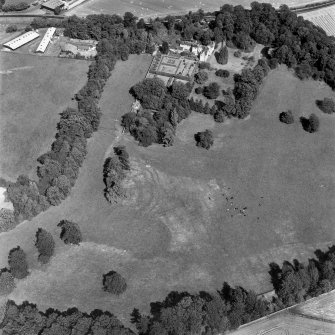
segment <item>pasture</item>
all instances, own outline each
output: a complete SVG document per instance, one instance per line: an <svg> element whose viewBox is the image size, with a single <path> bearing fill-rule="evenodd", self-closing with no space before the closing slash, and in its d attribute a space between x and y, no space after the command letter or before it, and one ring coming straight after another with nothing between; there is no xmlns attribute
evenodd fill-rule
<svg viewBox="0 0 335 335"><path fill-rule="evenodd" d="M1 100L0 111L1 124L0 129L1 134L0 149L1 160L0 165L0 177L14 181L19 174L27 174L34 177L37 164L36 159L43 153L48 151L56 133L56 126L59 119L59 113L71 103L71 99L74 95L86 82L86 73L89 63L85 61L72 60L19 54L10 52L1 52L0 59Z"/></svg>
<svg viewBox="0 0 335 335"><path fill-rule="evenodd" d="M115 14L122 15L128 11L139 17L149 17L186 14L190 11L196 11L201 8L206 12L211 11L216 11L225 3L236 5L249 6L252 0L227 0L223 2L216 0L199 0L195 1L189 0L128 0L124 1L120 0L89 0L67 12L65 15L71 15L84 16L92 14ZM303 4L301 0L265 0L262 2L270 3L276 7L278 7L282 4L286 4L290 6ZM320 0L312 0L310 1L306 1L306 3L317 2Z"/></svg>
<svg viewBox="0 0 335 335"><path fill-rule="evenodd" d="M330 88L319 82L298 80L284 66L269 74L251 112L249 120L230 120L217 125L209 115L193 114L179 125L175 145L169 149L156 145L147 148L139 147L129 135L122 134L119 125L120 117L129 110L133 100L127 90L143 78L150 64L151 57L147 55L133 56L126 62L118 62L105 89L101 103L103 115L99 131L89 140L87 156L71 194L60 206L51 208L29 222L23 222L13 230L0 235L0 267L6 266L8 251L19 244L27 253L32 275L18 282L17 288L9 297L18 302L28 300L37 304L42 309L53 307L61 309L74 306L86 311L96 308L107 309L119 316L122 321L127 321L134 306L148 312L150 302L163 299L170 290L218 290L224 281L262 292L270 290L271 286L267 272L269 262L297 259L304 261L318 248L324 249L334 241L334 167L335 121L334 116L323 114L315 107L315 99L334 95ZM116 144L125 144L131 159L131 171L125 183L129 198L116 205L110 205L103 196L102 165ZM40 266L37 261L37 252L34 246L34 236L38 227L44 227L54 235L56 242L56 254L47 266ZM59 238L58 222L64 218L77 222L82 230L84 241L80 246L66 247ZM128 289L121 297L112 297L101 290L102 274L114 269L127 279ZM208 151L195 147L194 133L207 128L215 133L215 145ZM304 132L297 118L317 112L321 123L319 132L312 134ZM278 114L287 108L292 108L296 121L292 126L279 123Z"/></svg>
<svg viewBox="0 0 335 335"><path fill-rule="evenodd" d="M335 6L331 6L329 7L321 8L321 9L306 13L302 14L302 15L305 19L310 21L315 25L320 27L330 36L335 36Z"/></svg>

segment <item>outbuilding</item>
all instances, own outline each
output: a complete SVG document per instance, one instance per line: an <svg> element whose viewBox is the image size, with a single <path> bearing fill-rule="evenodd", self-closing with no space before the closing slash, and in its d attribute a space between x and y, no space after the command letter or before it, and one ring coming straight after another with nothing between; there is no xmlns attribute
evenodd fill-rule
<svg viewBox="0 0 335 335"><path fill-rule="evenodd" d="M15 38L10 41L3 44L6 47L12 50L15 50L40 36L36 31L29 31Z"/></svg>
<svg viewBox="0 0 335 335"><path fill-rule="evenodd" d="M50 42L52 37L54 34L56 30L56 28L54 27L50 27L46 32L36 51L37 52L39 52L44 53L47 47Z"/></svg>
<svg viewBox="0 0 335 335"><path fill-rule="evenodd" d="M59 0L50 0L46 2L41 4L41 8L44 8L48 10L55 11L57 7L58 8L63 9L65 5L65 3L63 1Z"/></svg>

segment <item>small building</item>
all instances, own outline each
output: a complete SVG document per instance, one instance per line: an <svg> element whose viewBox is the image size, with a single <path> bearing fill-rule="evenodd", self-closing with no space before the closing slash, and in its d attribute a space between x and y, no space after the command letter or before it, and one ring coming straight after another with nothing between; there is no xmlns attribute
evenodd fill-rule
<svg viewBox="0 0 335 335"><path fill-rule="evenodd" d="M56 28L54 27L49 27L44 36L37 49L36 48L36 52L39 52L44 53L54 34L56 30Z"/></svg>
<svg viewBox="0 0 335 335"><path fill-rule="evenodd" d="M41 8L44 8L48 10L55 11L57 7L58 8L64 8L65 4L66 3L60 0L50 0L41 4Z"/></svg>
<svg viewBox="0 0 335 335"><path fill-rule="evenodd" d="M3 46L4 46L12 50L15 50L24 45L32 41L40 36L36 31L29 31L15 38L10 41L3 44Z"/></svg>

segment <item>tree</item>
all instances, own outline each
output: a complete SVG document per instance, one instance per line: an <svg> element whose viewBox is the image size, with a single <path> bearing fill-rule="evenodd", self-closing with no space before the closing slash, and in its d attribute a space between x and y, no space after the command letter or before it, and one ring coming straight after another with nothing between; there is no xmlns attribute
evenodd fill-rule
<svg viewBox="0 0 335 335"><path fill-rule="evenodd" d="M313 133L318 131L320 122L319 123L319 119L313 112L309 117L309 118L302 117L301 116L300 121L304 130L310 133Z"/></svg>
<svg viewBox="0 0 335 335"><path fill-rule="evenodd" d="M200 86L195 88L195 93L198 94L202 94L203 92L203 87Z"/></svg>
<svg viewBox="0 0 335 335"><path fill-rule="evenodd" d="M6 28L6 33L9 33L16 32L18 29L16 25L11 25Z"/></svg>
<svg viewBox="0 0 335 335"><path fill-rule="evenodd" d="M224 122L224 114L222 110L217 111L214 115L214 118L215 122L222 123Z"/></svg>
<svg viewBox="0 0 335 335"><path fill-rule="evenodd" d="M224 65L228 63L228 48L225 46L218 51L220 52L216 52L215 55L216 60L219 64Z"/></svg>
<svg viewBox="0 0 335 335"><path fill-rule="evenodd" d="M41 228L39 228L36 233L36 240L35 245L38 250L39 254L39 261L45 264L49 261L50 257L53 256L54 252L55 244L52 234Z"/></svg>
<svg viewBox="0 0 335 335"><path fill-rule="evenodd" d="M62 10L60 6L57 6L54 10L54 14L56 15L60 15Z"/></svg>
<svg viewBox="0 0 335 335"><path fill-rule="evenodd" d="M283 123L290 124L294 123L294 119L293 114L291 110L287 110L289 111L284 111L279 114L279 120Z"/></svg>
<svg viewBox="0 0 335 335"><path fill-rule="evenodd" d="M137 17L133 15L133 14L129 12L125 12L123 19L124 28L125 27L135 27L136 25Z"/></svg>
<svg viewBox="0 0 335 335"><path fill-rule="evenodd" d="M197 83L201 85L205 83L208 79L208 73L204 71L198 71L200 72L196 73L194 77L196 82Z"/></svg>
<svg viewBox="0 0 335 335"><path fill-rule="evenodd" d="M208 150L214 143L213 133L209 130L207 129L203 132L199 132L195 134L196 145L199 147L200 147L204 148Z"/></svg>
<svg viewBox="0 0 335 335"><path fill-rule="evenodd" d="M204 87L203 94L206 98L211 99L217 99L220 94L220 86L215 82L211 83L209 85Z"/></svg>
<svg viewBox="0 0 335 335"><path fill-rule="evenodd" d="M125 292L127 288L127 285L125 280L120 274L115 271L111 271L106 274L103 275L103 289L108 292L117 295L119 295Z"/></svg>
<svg viewBox="0 0 335 335"><path fill-rule="evenodd" d="M235 45L238 49L240 49L245 52L251 52L254 48L256 44L255 42L250 36L243 32L239 32L241 33L236 34L233 40Z"/></svg>
<svg viewBox="0 0 335 335"><path fill-rule="evenodd" d="M230 72L228 70L220 69L216 71L215 74L215 75L219 77L228 78L230 76Z"/></svg>
<svg viewBox="0 0 335 335"><path fill-rule="evenodd" d="M56 226L61 227L61 232L60 237L64 242L66 244L75 244L79 245L82 240L82 235L80 230L78 224L75 223L68 220L63 220Z"/></svg>
<svg viewBox="0 0 335 335"><path fill-rule="evenodd" d="M14 289L15 287L14 278L10 271L6 268L4 268L0 270L0 296L3 295L7 295L11 293Z"/></svg>
<svg viewBox="0 0 335 335"><path fill-rule="evenodd" d="M168 54L169 50L169 46L168 42L164 41L163 42L161 48L161 52L164 54Z"/></svg>
<svg viewBox="0 0 335 335"><path fill-rule="evenodd" d="M22 279L28 276L29 272L28 271L28 265L25 252L22 250L20 246L17 246L17 247L9 251L8 262L10 269L11 274L16 278L21 279Z"/></svg>
<svg viewBox="0 0 335 335"><path fill-rule="evenodd" d="M333 99L327 97L322 100L316 100L316 104L319 108L322 111L327 114L331 114L335 113L335 103Z"/></svg>

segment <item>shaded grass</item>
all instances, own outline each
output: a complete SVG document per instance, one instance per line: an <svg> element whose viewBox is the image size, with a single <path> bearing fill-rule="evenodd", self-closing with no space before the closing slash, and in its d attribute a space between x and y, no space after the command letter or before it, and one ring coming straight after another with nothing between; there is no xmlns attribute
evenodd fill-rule
<svg viewBox="0 0 335 335"><path fill-rule="evenodd" d="M71 103L71 99L78 90L82 87L86 80L86 72L88 68L88 62L64 59L34 56L3 52L0 56L1 95L0 116L1 120L0 127L1 136L0 147L0 176L6 179L14 179L20 174L27 174L34 177L37 164L36 159L43 153L48 151L56 133L56 126L59 120L59 113Z"/></svg>

